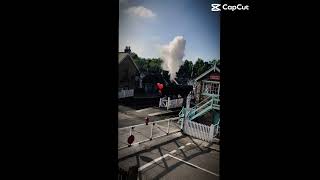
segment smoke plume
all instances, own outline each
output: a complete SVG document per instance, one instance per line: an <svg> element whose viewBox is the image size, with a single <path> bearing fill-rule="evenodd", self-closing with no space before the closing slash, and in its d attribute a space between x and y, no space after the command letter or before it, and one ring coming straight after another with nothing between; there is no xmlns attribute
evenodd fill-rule
<svg viewBox="0 0 320 180"><path fill-rule="evenodd" d="M182 37L184 36L176 36L168 45L164 45L161 50L161 57L163 60L162 68L165 70L169 71L170 76L170 80L172 81L176 78L176 74L183 63L182 58L184 57L184 53L186 42L186 40Z"/></svg>

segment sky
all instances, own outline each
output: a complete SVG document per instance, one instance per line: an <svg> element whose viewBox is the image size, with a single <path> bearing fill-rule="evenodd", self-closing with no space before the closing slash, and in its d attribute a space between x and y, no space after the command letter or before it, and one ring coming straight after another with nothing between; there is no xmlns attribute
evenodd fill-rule
<svg viewBox="0 0 320 180"><path fill-rule="evenodd" d="M177 36L183 36L186 42L183 60L190 60L194 62L199 58L208 61L215 59L220 59L220 16L219 12L212 12L211 9L212 0L119 0L119 52L123 52L126 46L130 46L132 52L136 52L139 57L148 58L156 58L160 57L161 46L167 45Z"/></svg>

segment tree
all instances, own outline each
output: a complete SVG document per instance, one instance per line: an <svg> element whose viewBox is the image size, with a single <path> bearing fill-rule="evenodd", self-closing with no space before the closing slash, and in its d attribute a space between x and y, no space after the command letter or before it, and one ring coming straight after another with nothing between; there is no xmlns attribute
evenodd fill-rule
<svg viewBox="0 0 320 180"><path fill-rule="evenodd" d="M214 59L210 61L209 62L210 66L213 67L215 63L217 66L220 66L220 59Z"/></svg>
<svg viewBox="0 0 320 180"><path fill-rule="evenodd" d="M186 60L184 64L184 65L186 69L188 79L189 78L191 78L191 76L193 68L193 62L191 61Z"/></svg>
<svg viewBox="0 0 320 180"><path fill-rule="evenodd" d="M191 78L195 78L197 77L205 71L203 71L204 69L204 61L202 59L198 58L193 67L193 77Z"/></svg>
<svg viewBox="0 0 320 180"><path fill-rule="evenodd" d="M208 70L212 67L209 63L210 62L204 62L203 72L201 74Z"/></svg>
<svg viewBox="0 0 320 180"><path fill-rule="evenodd" d="M137 54L133 53L131 53L131 56L136 64L142 73L143 72L153 72L158 73L162 71L162 66L161 68L162 60L159 58L147 58L149 59L139 57Z"/></svg>
<svg viewBox="0 0 320 180"><path fill-rule="evenodd" d="M191 77L193 65L192 61L185 60L183 65L182 65L177 73L177 78L182 79L190 79Z"/></svg>
<svg viewBox="0 0 320 180"><path fill-rule="evenodd" d="M133 52L131 52L130 55L133 59L138 59L139 58L137 54Z"/></svg>
<svg viewBox="0 0 320 180"><path fill-rule="evenodd" d="M218 58L216 66L217 65L219 68L220 66L220 58L219 60Z"/></svg>
<svg viewBox="0 0 320 180"><path fill-rule="evenodd" d="M176 75L177 75L177 78L184 81L190 79L198 77L200 75L214 66L215 63L218 67L220 64L220 60L218 59L214 59L208 62L206 62L200 58L198 58L196 62L193 65L193 61L185 60L183 64L179 69L179 70ZM139 57L136 53L132 52L131 51L131 56L136 64L140 70L142 72L161 73L163 70L161 65L162 65L163 60L159 58L143 58Z"/></svg>
<svg viewBox="0 0 320 180"><path fill-rule="evenodd" d="M216 61L212 61L206 62L199 58L198 58L193 67L193 71L192 78L195 78L199 76L206 71L213 67L213 65L215 62Z"/></svg>

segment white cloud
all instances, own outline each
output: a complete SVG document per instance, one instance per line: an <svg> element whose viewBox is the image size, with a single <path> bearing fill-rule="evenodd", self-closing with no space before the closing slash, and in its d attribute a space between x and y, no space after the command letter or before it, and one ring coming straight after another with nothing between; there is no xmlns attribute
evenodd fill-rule
<svg viewBox="0 0 320 180"><path fill-rule="evenodd" d="M151 11L152 10L146 8L142 6L134 6L129 8L128 8L126 12L130 15L141 17L147 18L151 18L156 16L156 14Z"/></svg>

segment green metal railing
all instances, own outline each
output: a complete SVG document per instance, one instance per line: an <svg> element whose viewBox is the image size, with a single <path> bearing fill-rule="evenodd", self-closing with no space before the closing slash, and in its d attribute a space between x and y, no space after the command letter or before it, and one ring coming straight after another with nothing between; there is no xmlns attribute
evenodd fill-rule
<svg viewBox="0 0 320 180"><path fill-rule="evenodd" d="M213 109L218 110L220 110L219 99L217 95L212 94L202 101L195 106L189 109L189 110L183 107L179 114L179 122L183 122L184 119L193 120L196 118L205 114L211 110Z"/></svg>

